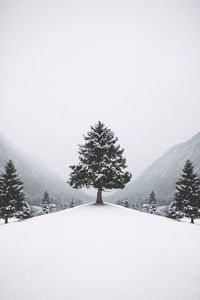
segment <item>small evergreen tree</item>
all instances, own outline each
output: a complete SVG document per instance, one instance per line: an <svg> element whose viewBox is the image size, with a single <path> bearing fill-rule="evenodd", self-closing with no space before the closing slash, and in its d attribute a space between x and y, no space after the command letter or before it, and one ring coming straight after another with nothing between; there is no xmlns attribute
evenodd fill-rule
<svg viewBox="0 0 200 300"><path fill-rule="evenodd" d="M153 191L152 191L149 196L149 213L152 214L156 212L157 202L157 200L155 196L155 192Z"/></svg>
<svg viewBox="0 0 200 300"><path fill-rule="evenodd" d="M75 201L74 203L73 197L70 202L70 208L73 208L75 205Z"/></svg>
<svg viewBox="0 0 200 300"><path fill-rule="evenodd" d="M129 207L129 203L127 199L125 199L124 203L124 207L128 208Z"/></svg>
<svg viewBox="0 0 200 300"><path fill-rule="evenodd" d="M15 217L21 220L26 219L32 217L30 207L26 201L24 201L22 205L22 207L20 211L16 212Z"/></svg>
<svg viewBox="0 0 200 300"><path fill-rule="evenodd" d="M42 201L43 211L45 214L48 214L49 212L50 199L49 195L47 191L45 191L43 195Z"/></svg>
<svg viewBox="0 0 200 300"><path fill-rule="evenodd" d="M184 216L184 208L182 196L181 198L178 192L177 192L173 195L173 199L172 202L169 207L169 210L168 217L174 219L182 219Z"/></svg>
<svg viewBox="0 0 200 300"><path fill-rule="evenodd" d="M199 215L200 193L200 182L199 178L194 172L194 167L191 161L187 160L184 167L182 171L182 175L176 183L176 190L172 204L170 206L169 213L169 217L176 218L181 218L184 216L191 218L191 223L194 223L194 219L198 217Z"/></svg>
<svg viewBox="0 0 200 300"><path fill-rule="evenodd" d="M103 204L102 197L102 191L106 189L123 189L128 182L129 182L131 178L131 174L128 172L123 172L126 167L126 159L122 155L124 150L119 148L121 147L115 143L117 143L118 139L114 137L114 133L102 123L98 122L95 126L91 126L91 129L85 137L84 135L85 144L79 146L79 162L77 165L69 166L72 170L68 183L74 188L78 188L85 187L87 188L92 187L98 189L96 204Z"/></svg>
<svg viewBox="0 0 200 300"><path fill-rule="evenodd" d="M5 223L8 223L8 219L12 217L23 209L25 198L23 190L23 183L19 177L17 173L16 169L12 160L9 160L7 164L5 166L5 170L3 174L1 175L0 180L0 210L1 216L5 221Z"/></svg>

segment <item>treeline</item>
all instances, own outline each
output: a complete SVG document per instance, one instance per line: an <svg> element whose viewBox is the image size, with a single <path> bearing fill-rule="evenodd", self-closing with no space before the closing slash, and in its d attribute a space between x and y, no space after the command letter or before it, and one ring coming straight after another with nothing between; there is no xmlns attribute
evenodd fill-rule
<svg viewBox="0 0 200 300"><path fill-rule="evenodd" d="M50 196L47 190L46 190L43 195L42 202L42 210L44 214L46 214L60 210L68 208L72 208L78 205L80 205L82 204L81 200L72 198L69 203L61 204L56 205L55 203L51 203L50 198Z"/></svg>
<svg viewBox="0 0 200 300"><path fill-rule="evenodd" d="M24 192L23 183L20 177L17 172L16 168L12 160L9 160L6 164L4 168L4 172L0 176L0 218L4 220L6 224L10 218L16 218L20 220L26 219L37 215L50 213L64 209L76 206L81 204L80 200L73 199L68 203L63 204L59 204L51 203L50 195L46 190L44 193L42 198L41 196L41 201L39 209L36 213L31 205L30 206L26 200L26 197Z"/></svg>
<svg viewBox="0 0 200 300"><path fill-rule="evenodd" d="M130 208L142 211L147 212L151 214L152 214L156 213L157 205L157 201L154 190L149 195L149 197L146 202L147 203L141 204L143 203L137 203L137 204L133 202L129 202L127 198L123 200L117 200L116 203L118 205L125 206L123 207Z"/></svg>
<svg viewBox="0 0 200 300"><path fill-rule="evenodd" d="M192 224L196 218L200 218L200 179L198 175L194 172L194 168L193 163L188 159L185 164L179 179L175 182L175 192L172 198L171 204L167 210L164 215L170 218L179 220L183 218L190 218ZM148 199L146 203L140 204L129 203L128 199L122 200L118 200L116 203L125 207L127 207L140 210L148 213L159 214L157 210L157 201L154 190L150 194Z"/></svg>

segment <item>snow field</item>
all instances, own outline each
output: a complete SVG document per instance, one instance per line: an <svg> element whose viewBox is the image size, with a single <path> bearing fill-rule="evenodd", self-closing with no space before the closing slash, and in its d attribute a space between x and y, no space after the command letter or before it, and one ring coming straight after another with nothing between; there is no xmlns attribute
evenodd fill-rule
<svg viewBox="0 0 200 300"><path fill-rule="evenodd" d="M143 213L113 205L98 206L90 205L85 205L49 215L45 215L20 222L0 226L0 300L123 300L158 300L176 300L182 299L200 300L200 226L175 221L161 217Z"/></svg>

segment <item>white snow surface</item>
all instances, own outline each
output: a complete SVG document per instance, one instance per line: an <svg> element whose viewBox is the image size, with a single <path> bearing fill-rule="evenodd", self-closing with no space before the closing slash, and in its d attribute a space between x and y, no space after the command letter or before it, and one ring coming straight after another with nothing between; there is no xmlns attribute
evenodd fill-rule
<svg viewBox="0 0 200 300"><path fill-rule="evenodd" d="M0 226L0 300L123 300L168 300L182 299L200 300L200 226L171 220L163 217L147 214L114 205L97 206L93 205L85 205L49 215L40 216L24 221Z"/></svg>

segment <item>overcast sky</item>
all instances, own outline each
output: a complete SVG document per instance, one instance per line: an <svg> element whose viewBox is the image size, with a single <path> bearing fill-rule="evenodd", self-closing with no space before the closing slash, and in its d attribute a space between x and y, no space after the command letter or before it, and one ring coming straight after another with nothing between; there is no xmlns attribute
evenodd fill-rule
<svg viewBox="0 0 200 300"><path fill-rule="evenodd" d="M113 130L125 152L129 169L135 177L151 163L172 146L190 138L200 130L200 0L188 0L157 1L147 0L118 0L79 0L64 1L58 0L0 0L0 132L22 150L42 159L49 167L66 179L69 173L69 165L77 162L77 144L83 142L82 135L88 131L90 126L100 120Z"/></svg>

